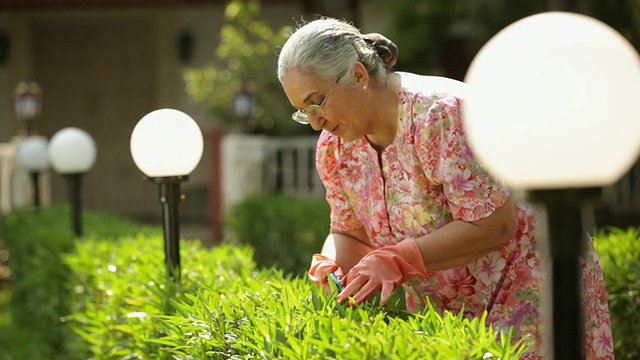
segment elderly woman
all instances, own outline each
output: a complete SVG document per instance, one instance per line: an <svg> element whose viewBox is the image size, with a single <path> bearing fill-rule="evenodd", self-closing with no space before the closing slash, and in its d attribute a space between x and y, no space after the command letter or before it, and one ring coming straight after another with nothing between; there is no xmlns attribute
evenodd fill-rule
<svg viewBox="0 0 640 360"><path fill-rule="evenodd" d="M486 310L489 324L504 331L513 326L515 341L525 336L531 345L524 359L544 358L540 307L543 275L540 255L534 234L534 216L527 204L516 204L510 197L510 190L490 174L474 156L464 135L462 108L466 84L450 79L392 71L399 55L396 45L380 34L361 34L357 28L343 21L324 18L307 23L296 30L281 49L278 64L278 77L289 100L296 109L292 119L321 132L317 143L316 167L326 189L326 198L330 206L330 232L320 253L313 256L309 275L318 285L328 289L328 274L335 273L346 287L338 294L339 302L351 297L357 302L365 301L378 290L382 301L399 285L405 289L407 309L415 311L425 307L427 297L438 311L464 312L466 317L480 317ZM611 359L613 354L607 299L597 257L591 249L583 265L586 338L585 355L587 359Z"/></svg>

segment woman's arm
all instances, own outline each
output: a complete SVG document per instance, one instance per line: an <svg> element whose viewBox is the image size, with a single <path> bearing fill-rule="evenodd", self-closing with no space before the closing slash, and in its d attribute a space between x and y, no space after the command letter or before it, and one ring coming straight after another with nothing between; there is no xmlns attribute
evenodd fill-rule
<svg viewBox="0 0 640 360"><path fill-rule="evenodd" d="M517 219L515 203L510 199L488 217L474 222L454 221L427 235L415 239L421 252L427 271L435 271L448 269L466 265L498 249L514 236L517 229Z"/></svg>
<svg viewBox="0 0 640 360"><path fill-rule="evenodd" d="M466 265L498 249L514 236L517 228L516 208L513 200L509 200L488 217L474 222L454 221L427 235L415 239L420 251L427 271L438 271ZM346 274L354 266L367 254L375 249L372 245L364 228L343 232L332 230L330 235L326 238L321 254L335 261Z"/></svg>
<svg viewBox="0 0 640 360"><path fill-rule="evenodd" d="M321 254L335 261L341 268L345 274L367 254L374 249L363 226L362 228L344 232L332 229L330 235L326 238Z"/></svg>
<svg viewBox="0 0 640 360"><path fill-rule="evenodd" d="M394 245L381 248L371 252L346 274L347 284L338 296L338 301L344 301L351 295L357 303L366 300L376 291L380 290L382 303L398 285L415 276L427 276L428 272L458 267L468 264L489 253L498 249L514 235L517 227L517 218L514 204L509 199L505 204L488 217L474 222L454 221L427 235L416 239L408 238Z"/></svg>

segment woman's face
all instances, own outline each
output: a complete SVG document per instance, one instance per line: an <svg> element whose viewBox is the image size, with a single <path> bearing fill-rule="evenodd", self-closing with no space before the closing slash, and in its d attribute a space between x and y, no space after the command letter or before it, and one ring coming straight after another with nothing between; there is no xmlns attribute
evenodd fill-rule
<svg viewBox="0 0 640 360"><path fill-rule="evenodd" d="M346 88L335 82L339 79L322 79L314 75L296 70L290 70L282 79L282 85L285 93L291 103L296 109L306 113L310 124L314 130L325 130L348 141L352 141L365 135L366 131L362 119L356 119L353 114L357 114L358 102L356 98L357 94L353 89ZM310 105L321 105L322 111L307 111ZM312 113L321 113L325 115L312 115Z"/></svg>

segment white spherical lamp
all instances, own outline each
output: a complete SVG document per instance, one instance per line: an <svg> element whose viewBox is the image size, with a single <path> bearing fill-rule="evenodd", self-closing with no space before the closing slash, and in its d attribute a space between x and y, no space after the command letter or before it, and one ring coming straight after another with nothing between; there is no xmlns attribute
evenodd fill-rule
<svg viewBox="0 0 640 360"><path fill-rule="evenodd" d="M32 187L32 197L33 205L36 209L40 209L40 173L44 172L48 167L48 142L45 136L31 135L20 142L16 150L15 161L21 166L28 171L31 179Z"/></svg>
<svg viewBox="0 0 640 360"><path fill-rule="evenodd" d="M74 127L67 127L56 132L51 139L48 149L49 160L55 171L61 174L65 174L84 173L89 171L94 164L97 156L97 152L96 145L92 137L84 130Z"/></svg>
<svg viewBox="0 0 640 360"><path fill-rule="evenodd" d="M82 178L92 167L96 161L97 153L96 145L92 137L85 131L76 127L68 127L60 130L53 135L48 146L48 155L50 164L56 172L64 176L67 181L71 211L71 220L74 233L78 236L83 235L82 216L82 206L80 192Z"/></svg>
<svg viewBox="0 0 640 360"><path fill-rule="evenodd" d="M179 215L179 203L182 198L180 188L180 182L185 180L198 164L202 156L203 150L203 138L201 130L195 121L188 115L180 111L172 109L160 109L151 112L144 116L134 127L130 140L130 148L133 159L138 168L152 181L158 184L159 190L159 199L162 206L162 215L164 235L165 261L168 277L176 282L180 277Z"/></svg>
<svg viewBox="0 0 640 360"><path fill-rule="evenodd" d="M595 19L574 13L548 12L527 17L508 26L493 37L479 52L472 62L465 79L470 86L464 109L466 131L472 148L479 158L494 174L514 187L529 189L543 189L573 187L591 187L611 184L621 177L637 159L640 148L640 59L637 52L629 42L609 26Z"/></svg>
<svg viewBox="0 0 640 360"><path fill-rule="evenodd" d="M491 172L515 188L526 190L529 200L545 205L536 213L542 220L536 230L536 236L547 242L545 271L551 286L552 307L548 318L553 339L552 346L548 346L550 358L573 358L582 352L585 338L580 301L584 236L581 206L599 187L609 185L618 180L636 161L640 147L640 57L631 44L612 28L595 19L575 13L549 12L526 17L508 26L488 41L473 60L465 78L470 87L464 107L465 130L473 151Z"/></svg>
<svg viewBox="0 0 640 360"><path fill-rule="evenodd" d="M197 123L188 115L180 111L172 109L159 109L151 112L143 117L134 128L130 140L130 148L133 159L138 168L147 176L152 177L184 176L190 174L198 164L202 156L203 150L203 135Z"/></svg>
<svg viewBox="0 0 640 360"><path fill-rule="evenodd" d="M29 136L18 145L16 152L16 162L30 172L42 172L46 170L49 164L48 159L48 142L46 137L40 136Z"/></svg>

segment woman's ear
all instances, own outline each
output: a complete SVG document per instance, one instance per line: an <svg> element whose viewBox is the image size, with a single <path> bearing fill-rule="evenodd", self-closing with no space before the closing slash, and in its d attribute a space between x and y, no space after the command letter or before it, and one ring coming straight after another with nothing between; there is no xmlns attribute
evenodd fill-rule
<svg viewBox="0 0 640 360"><path fill-rule="evenodd" d="M357 61L354 67L354 71L355 85L361 87L368 87L370 79L368 72L364 66L361 62Z"/></svg>

